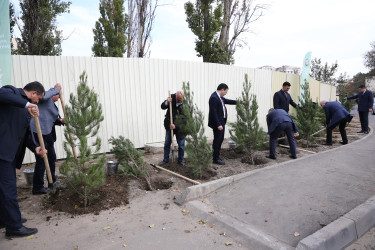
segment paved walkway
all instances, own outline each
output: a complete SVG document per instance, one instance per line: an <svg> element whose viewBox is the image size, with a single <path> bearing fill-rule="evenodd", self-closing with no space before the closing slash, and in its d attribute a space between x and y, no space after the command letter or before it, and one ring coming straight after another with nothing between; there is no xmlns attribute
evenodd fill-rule
<svg viewBox="0 0 375 250"><path fill-rule="evenodd" d="M186 203L194 215L201 219L205 219L226 231L228 235L251 249L313 249L341 249L354 241L375 225L375 134L372 129L369 135L357 141L321 153L300 158L231 178L189 188L181 197L180 202L190 201ZM375 116L369 115L371 128L375 127ZM202 198L197 198L205 193L210 193Z"/></svg>

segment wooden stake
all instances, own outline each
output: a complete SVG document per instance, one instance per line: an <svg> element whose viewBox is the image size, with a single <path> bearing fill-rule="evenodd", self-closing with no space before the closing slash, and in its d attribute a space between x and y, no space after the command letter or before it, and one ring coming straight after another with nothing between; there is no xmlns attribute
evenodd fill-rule
<svg viewBox="0 0 375 250"><path fill-rule="evenodd" d="M156 168L167 172L178 177L188 181L192 183L197 185L201 184L200 182L193 180L179 174L169 170L161 167L154 164L149 164L152 166Z"/></svg>

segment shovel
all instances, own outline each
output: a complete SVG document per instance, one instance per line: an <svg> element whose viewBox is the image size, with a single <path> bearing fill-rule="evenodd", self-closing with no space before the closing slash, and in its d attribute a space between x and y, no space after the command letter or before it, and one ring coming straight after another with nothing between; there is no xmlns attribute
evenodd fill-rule
<svg viewBox="0 0 375 250"><path fill-rule="evenodd" d="M52 177L48 160L47 155L46 153L43 158L47 174L48 180L48 185L50 192L50 193L55 194L58 192L57 185L56 183L53 183ZM39 119L37 115L35 115L34 118L35 124L37 131L39 142L42 149L43 150L45 150L45 147L43 138L40 126Z"/></svg>
<svg viewBox="0 0 375 250"><path fill-rule="evenodd" d="M171 130L171 140L172 156L172 162L176 161L175 160L174 147L173 135L173 131L171 128L170 132ZM169 103L170 117L170 124L173 124L173 115L172 106L172 102ZM169 97L171 97L170 90L169 92Z"/></svg>

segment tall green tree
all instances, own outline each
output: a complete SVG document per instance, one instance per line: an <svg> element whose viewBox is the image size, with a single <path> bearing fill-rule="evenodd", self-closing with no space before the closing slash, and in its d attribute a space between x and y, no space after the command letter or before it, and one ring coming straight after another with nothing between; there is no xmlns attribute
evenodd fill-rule
<svg viewBox="0 0 375 250"><path fill-rule="evenodd" d="M94 43L92 47L93 55L101 57L122 57L126 50L126 39L127 17L124 12L124 0L101 0L99 6L101 16L98 21L97 21L93 30L94 36Z"/></svg>
<svg viewBox="0 0 375 250"><path fill-rule="evenodd" d="M375 70L375 41L374 41L370 43L372 49L366 53L364 57L365 61L364 64L370 71Z"/></svg>
<svg viewBox="0 0 375 250"><path fill-rule="evenodd" d="M14 54L29 55L47 55L52 56L61 55L62 52L61 43L63 39L61 31L57 29L56 17L64 13L69 13L69 7L71 3L70 1L55 0L20 0L21 17L17 19L17 23L19 20L23 23L18 25L21 33L21 38L16 38L17 44L17 50L13 50Z"/></svg>
<svg viewBox="0 0 375 250"><path fill-rule="evenodd" d="M87 86L87 76L85 72L80 76L80 81L77 87L77 96L70 94L70 105L66 105L66 115L64 119L66 126L64 133L65 138L64 147L67 156L60 169L61 173L66 176L67 187L74 193L78 194L83 201L84 206L87 207L90 201L97 197L92 194L94 190L104 183L105 179L105 175L103 167L106 159L104 154L98 154L101 147L101 139L97 135L101 123L104 119L102 112L102 107L98 99L98 95L91 89ZM71 148L78 146L79 154L77 158L72 156ZM90 145L90 141L94 142Z"/></svg>
<svg viewBox="0 0 375 250"><path fill-rule="evenodd" d="M204 134L204 115L193 102L193 97L194 93L190 91L190 85L188 81L185 85L184 81L183 86L184 95L183 106L183 115L178 116L176 120L176 124L183 133L187 135L186 138L187 144L185 150L188 156L189 163L186 165L193 168L193 174L197 177L201 178L204 170L209 168L211 164L212 150L210 146L207 142L207 138Z"/></svg>
<svg viewBox="0 0 375 250"><path fill-rule="evenodd" d="M189 27L196 36L197 37L195 42L196 46L195 49L197 53L197 56L202 57L204 62L220 63L226 60L226 54L223 47L219 41L219 33L221 29L222 23L222 16L223 16L221 3L217 0L196 0L195 6L192 2L185 3L185 11L187 18L187 22ZM215 1L217 5L214 6Z"/></svg>
<svg viewBox="0 0 375 250"><path fill-rule="evenodd" d="M336 80L334 76L337 72L338 66L337 62L333 63L330 67L327 62L323 65L322 64L321 59L314 58L311 62L311 69L310 76L319 81L327 83L334 84L336 83Z"/></svg>
<svg viewBox="0 0 375 250"><path fill-rule="evenodd" d="M230 123L231 129L229 130L231 137L237 144L236 150L240 152L244 152L248 154L253 165L254 163L253 154L253 150L261 148L265 139L266 133L260 128L258 120L258 107L256 95L250 93L251 83L248 79L248 75L245 73L245 79L243 85L243 89L241 98L237 99L236 107L237 115L237 122Z"/></svg>

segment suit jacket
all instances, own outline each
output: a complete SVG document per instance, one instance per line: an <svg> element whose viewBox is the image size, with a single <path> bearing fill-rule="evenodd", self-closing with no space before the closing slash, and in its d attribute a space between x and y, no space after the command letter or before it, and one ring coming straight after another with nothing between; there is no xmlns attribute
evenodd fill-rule
<svg viewBox="0 0 375 250"><path fill-rule="evenodd" d="M28 101L29 101L25 93L22 89L8 85L0 88L0 136L1 140L0 145L0 159L9 162L15 162L15 166L20 169L25 153L26 145L30 150L35 151L35 145L28 139L30 132L29 127L31 116L25 106Z"/></svg>
<svg viewBox="0 0 375 250"><path fill-rule="evenodd" d="M52 101L52 97L60 93L58 89L56 88L51 88L51 89L45 92L45 95L38 105L39 111L39 118L41 130L43 135L47 135L51 133L56 120L58 119L59 113L59 112L53 100ZM36 130L34 118L32 117L30 122L30 126L31 130L33 133L37 133L37 130Z"/></svg>
<svg viewBox="0 0 375 250"><path fill-rule="evenodd" d="M289 93L286 93L286 96L285 93L281 88L281 90L275 93L273 99L273 103L274 109L282 109L286 111L287 112L289 112L289 105L291 105L295 108L297 107L296 103L293 101Z"/></svg>
<svg viewBox="0 0 375 250"><path fill-rule="evenodd" d="M185 136L181 130L179 128L178 124L176 124L176 118L179 117L184 116L183 109L183 104L180 104L177 108L176 103L177 103L176 98L176 94L171 94L172 102L172 114L173 122L175 125L174 133L180 138L184 138ZM164 124L165 129L168 130L170 129L170 111L169 104L166 100L161 103L161 109L163 110L167 110L165 115Z"/></svg>
<svg viewBox="0 0 375 250"><path fill-rule="evenodd" d="M296 125L291 117L285 110L281 109L276 109L268 113L268 114L266 118L268 127L268 134L270 134L275 131L279 124L283 123L284 122L291 122L292 124L294 133L297 133L298 131L297 125Z"/></svg>
<svg viewBox="0 0 375 250"><path fill-rule="evenodd" d="M354 96L346 98L349 100L352 99L358 99L358 111L362 111L367 112L371 108L373 108L374 99L374 95L373 94L370 90L366 89L367 90L363 93L361 92Z"/></svg>
<svg viewBox="0 0 375 250"><path fill-rule="evenodd" d="M226 119L224 119L224 114L222 101L221 102L220 98L216 91L211 94L209 101L209 115L208 126L214 129L216 129L220 126L225 126L226 122ZM232 105L236 104L236 100L232 100L221 97L222 100L223 100L224 104L228 104Z"/></svg>
<svg viewBox="0 0 375 250"><path fill-rule="evenodd" d="M342 119L347 118L349 122L350 121L352 117L348 111L346 110L344 106L337 102L333 101L334 102L327 102L324 107L324 109L326 117L326 123L328 128L335 126L338 122L339 123Z"/></svg>

